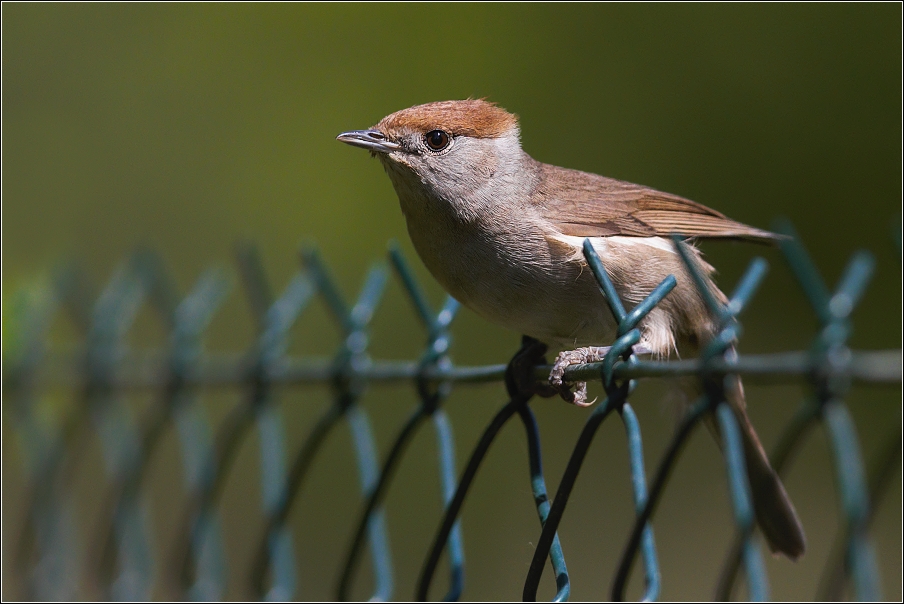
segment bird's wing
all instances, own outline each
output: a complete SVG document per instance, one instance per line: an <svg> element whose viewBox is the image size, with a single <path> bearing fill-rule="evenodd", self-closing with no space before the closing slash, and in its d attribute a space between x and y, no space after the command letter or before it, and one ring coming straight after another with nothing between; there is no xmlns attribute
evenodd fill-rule
<svg viewBox="0 0 904 604"><path fill-rule="evenodd" d="M588 237L621 235L642 237L665 236L676 233L690 237L740 239L771 243L779 239L779 235L734 221L720 213L696 202L646 187L597 175L544 164L540 171L541 176L534 198L538 210L565 235Z"/></svg>

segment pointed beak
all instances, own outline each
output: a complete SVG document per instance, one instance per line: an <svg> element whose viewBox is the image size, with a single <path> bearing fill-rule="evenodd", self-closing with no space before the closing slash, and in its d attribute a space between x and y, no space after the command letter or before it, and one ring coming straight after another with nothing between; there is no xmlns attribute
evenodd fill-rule
<svg viewBox="0 0 904 604"><path fill-rule="evenodd" d="M373 152L388 153L401 148L399 144L391 141L381 132L377 130L358 130L341 133L336 139L350 145L367 149Z"/></svg>

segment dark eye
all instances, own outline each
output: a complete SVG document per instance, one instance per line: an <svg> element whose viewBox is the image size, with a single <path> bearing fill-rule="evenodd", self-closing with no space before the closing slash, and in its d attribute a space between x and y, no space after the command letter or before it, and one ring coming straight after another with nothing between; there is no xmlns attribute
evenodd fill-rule
<svg viewBox="0 0 904 604"><path fill-rule="evenodd" d="M439 151L447 147L450 142L450 138L449 134L441 130L434 130L429 132L425 136L425 141L428 147L435 151Z"/></svg>

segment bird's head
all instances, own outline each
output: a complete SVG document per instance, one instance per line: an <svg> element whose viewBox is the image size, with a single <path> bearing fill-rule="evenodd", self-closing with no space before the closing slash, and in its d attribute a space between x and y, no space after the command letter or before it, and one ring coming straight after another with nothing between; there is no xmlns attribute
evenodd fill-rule
<svg viewBox="0 0 904 604"><path fill-rule="evenodd" d="M403 189L420 187L428 195L454 203L466 197L483 197L498 186L512 186L524 164L517 117L487 100L464 100L436 102L412 107L390 114L370 129L344 132L336 139L348 144L370 150L383 164L400 196L404 195Z"/></svg>

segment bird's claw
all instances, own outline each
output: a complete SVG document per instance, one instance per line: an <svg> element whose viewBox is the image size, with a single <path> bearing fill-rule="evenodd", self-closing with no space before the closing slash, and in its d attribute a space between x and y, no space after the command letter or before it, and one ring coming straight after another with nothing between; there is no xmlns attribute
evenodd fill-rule
<svg viewBox="0 0 904 604"><path fill-rule="evenodd" d="M591 346L560 352L557 357L549 376L549 384L558 391L564 400L577 406L584 407L592 405L595 400L587 402L587 383L582 381L570 384L563 381L565 370L570 366L602 361L612 347L595 347Z"/></svg>
<svg viewBox="0 0 904 604"><path fill-rule="evenodd" d="M581 407L591 406L596 400L587 401L587 383L582 381L571 384L564 381L564 374L568 366L592 363L602 361L610 351L612 347L603 347L589 346L561 352L557 357L549 378L550 385L555 388L565 401ZM632 350L636 354L650 354L650 349L643 345L635 345Z"/></svg>

